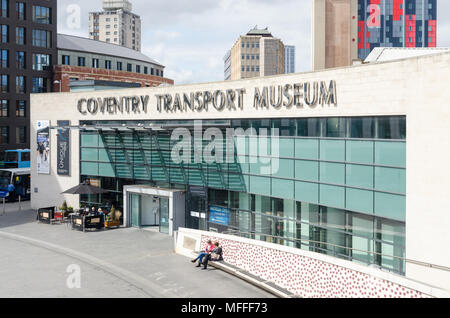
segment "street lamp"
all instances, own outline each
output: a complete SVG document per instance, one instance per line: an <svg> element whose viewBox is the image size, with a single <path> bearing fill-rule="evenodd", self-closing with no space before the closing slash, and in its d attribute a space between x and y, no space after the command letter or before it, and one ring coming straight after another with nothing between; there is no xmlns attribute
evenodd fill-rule
<svg viewBox="0 0 450 318"><path fill-rule="evenodd" d="M55 84L59 84L59 91L61 94L62 90L62 85L61 81L57 80L56 80L52 83Z"/></svg>

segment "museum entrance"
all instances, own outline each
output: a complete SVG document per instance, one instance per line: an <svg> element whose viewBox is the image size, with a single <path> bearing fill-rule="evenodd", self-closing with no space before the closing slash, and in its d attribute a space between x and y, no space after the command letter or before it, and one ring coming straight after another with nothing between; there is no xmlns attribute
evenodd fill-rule
<svg viewBox="0 0 450 318"><path fill-rule="evenodd" d="M124 224L129 227L146 228L156 228L162 233L171 235L180 227L185 227L185 192L178 190L164 189L147 186L124 186L125 202Z"/></svg>
<svg viewBox="0 0 450 318"><path fill-rule="evenodd" d="M162 233L169 234L169 198L143 194L136 194L130 193L129 195L131 223L131 227L148 228L154 227L155 228L159 227L159 231Z"/></svg>

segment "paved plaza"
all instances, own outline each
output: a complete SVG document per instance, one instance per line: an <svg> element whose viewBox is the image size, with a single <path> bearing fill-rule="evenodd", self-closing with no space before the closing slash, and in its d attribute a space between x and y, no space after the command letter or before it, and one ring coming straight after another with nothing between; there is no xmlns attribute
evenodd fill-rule
<svg viewBox="0 0 450 318"><path fill-rule="evenodd" d="M107 298L130 297L189 298L262 298L272 297L270 294L222 271L211 268L205 271L195 267L187 258L174 253L174 243L171 237L152 230L142 230L131 228L124 228L113 230L82 232L72 230L65 224L50 225L37 223L35 211L30 210L30 202L23 202L21 212L18 203L10 203L6 205L6 215L2 215L4 207L0 207L0 275L2 282L0 286L0 298L19 297L83 297Z"/></svg>

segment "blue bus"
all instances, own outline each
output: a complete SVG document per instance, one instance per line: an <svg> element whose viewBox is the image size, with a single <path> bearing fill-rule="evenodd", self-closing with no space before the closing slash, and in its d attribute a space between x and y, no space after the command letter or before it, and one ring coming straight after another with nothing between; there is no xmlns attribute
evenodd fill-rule
<svg viewBox="0 0 450 318"><path fill-rule="evenodd" d="M3 168L6 169L14 169L29 168L31 167L30 162L30 150L28 149L21 149L17 150L6 150L3 164L4 164Z"/></svg>
<svg viewBox="0 0 450 318"><path fill-rule="evenodd" d="M20 200L29 200L31 196L31 168L22 168L20 169L0 169L0 199L4 198L8 201L13 202L18 200L20 195Z"/></svg>

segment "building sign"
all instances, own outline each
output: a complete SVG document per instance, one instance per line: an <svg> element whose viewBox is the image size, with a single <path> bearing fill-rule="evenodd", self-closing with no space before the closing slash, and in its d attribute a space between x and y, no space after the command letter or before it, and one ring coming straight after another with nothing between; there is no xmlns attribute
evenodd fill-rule
<svg viewBox="0 0 450 318"><path fill-rule="evenodd" d="M255 87L251 93L246 88L210 91L199 91L170 94L154 95L152 100L151 95L116 97L94 98L83 98L78 101L77 108L82 115L111 114L137 114L148 113L150 107L160 113L170 113L205 112L214 111L218 112L231 111L242 111L248 94L252 94L253 109L272 109L279 110L283 108L290 109L315 108L319 106L337 106L336 82L332 80L328 82L324 81L305 82L300 83Z"/></svg>
<svg viewBox="0 0 450 318"><path fill-rule="evenodd" d="M37 174L50 174L50 121L46 120L44 121L37 121L37 161L36 159L37 165Z"/></svg>
<svg viewBox="0 0 450 318"><path fill-rule="evenodd" d="M71 175L70 174L70 129L58 128L57 147L57 175L67 176ZM57 123L58 127L66 127L70 126L70 121L58 121Z"/></svg>
<svg viewBox="0 0 450 318"><path fill-rule="evenodd" d="M228 226L230 218L230 211L229 209L215 206L210 206L209 222L223 225Z"/></svg>

